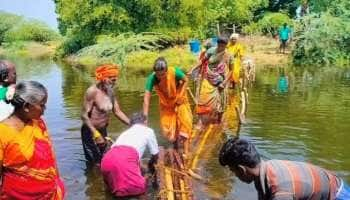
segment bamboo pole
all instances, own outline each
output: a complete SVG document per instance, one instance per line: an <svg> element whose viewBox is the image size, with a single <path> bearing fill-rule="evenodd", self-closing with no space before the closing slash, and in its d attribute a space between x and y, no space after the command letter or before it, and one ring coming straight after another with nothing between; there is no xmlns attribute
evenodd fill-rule
<svg viewBox="0 0 350 200"><path fill-rule="evenodd" d="M165 172L163 167L157 167L157 172L156 170L157 176L157 181L159 185L159 190L162 191L166 191L165 176ZM164 149L161 145L159 148L158 159L158 166L164 166ZM161 200L165 200L167 199L165 195L161 192L159 198Z"/></svg>
<svg viewBox="0 0 350 200"><path fill-rule="evenodd" d="M180 179L180 190L182 191L186 191L185 184L184 180L182 179ZM181 193L181 200L189 200L188 196L184 193Z"/></svg>
<svg viewBox="0 0 350 200"><path fill-rule="evenodd" d="M166 189L166 199L169 200L175 200L174 196L174 192L172 191L174 191L172 179L171 173L170 169L166 168L164 169L165 173L165 177Z"/></svg>
<svg viewBox="0 0 350 200"><path fill-rule="evenodd" d="M186 197L186 200L190 200L193 199L193 192L192 183L188 176L181 175L183 176L180 179L180 189L182 190L189 191L189 193ZM176 152L174 152L174 157L176 162L178 166L180 171L186 171L186 170L183 159L181 159L180 155ZM182 195L182 200L185 200L183 196ZM183 181L183 187L182 185L181 181L182 183Z"/></svg>
<svg viewBox="0 0 350 200"><path fill-rule="evenodd" d="M187 87L187 90L190 95L191 98L195 104L196 106L198 103L190 88Z"/></svg>
<svg viewBox="0 0 350 200"><path fill-rule="evenodd" d="M203 139L202 139L198 148L195 154L194 155L190 169L192 170L196 168L198 161L200 152L201 152L206 141L206 140L208 137L212 129L213 124L210 124L207 130L204 135Z"/></svg>
<svg viewBox="0 0 350 200"><path fill-rule="evenodd" d="M174 149L170 148L169 150L168 148L168 152L167 154L169 163L169 167L170 167L176 170L180 170L179 169L176 164L175 160L174 155L176 151ZM175 171L172 171L172 177L173 187L175 191L181 190L180 188L180 184L178 176L179 175L173 172ZM175 193L174 195L176 200L180 200L181 198L181 193Z"/></svg>

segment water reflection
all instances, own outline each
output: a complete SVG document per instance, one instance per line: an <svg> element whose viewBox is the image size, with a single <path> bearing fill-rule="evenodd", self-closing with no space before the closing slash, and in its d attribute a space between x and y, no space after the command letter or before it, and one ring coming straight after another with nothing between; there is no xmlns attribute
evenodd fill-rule
<svg viewBox="0 0 350 200"><path fill-rule="evenodd" d="M249 91L249 104L246 122L241 128L240 135L253 141L265 158L272 158L308 161L329 169L334 170L350 183L350 158L348 154L350 150L348 131L350 127L350 69L322 68L311 68L305 69L291 67L284 70L285 75L281 77L281 70L273 68L262 68L257 70L256 84ZM92 73L88 70L57 64L51 61L32 61L17 59L12 59L18 67L18 80L28 79L41 81L49 89L49 97L45 118L52 136L60 170L68 190L68 199L112 199L105 191L104 184L98 170L86 168L80 137L80 129L81 123L80 116L81 104L86 88L93 82ZM238 181L228 170L221 167L217 161L217 153L221 144L227 137L223 134L217 134L209 137L209 141L199 163L199 171L209 180L209 184L197 183L198 192L202 199L213 197L221 199L256 199L255 192L252 185L246 185ZM130 114L142 108L142 99L145 76L128 75L120 78L118 87L116 89L121 106L125 113ZM159 115L157 97L154 96L150 111L150 124L159 133ZM109 129L110 134L114 139L126 127L113 117ZM225 133L230 136L236 132L236 126L234 122L235 112L228 114L229 118ZM158 138L161 145L168 145L166 141L158 133ZM238 99L231 99L232 103ZM283 80L284 76L288 81Z"/></svg>

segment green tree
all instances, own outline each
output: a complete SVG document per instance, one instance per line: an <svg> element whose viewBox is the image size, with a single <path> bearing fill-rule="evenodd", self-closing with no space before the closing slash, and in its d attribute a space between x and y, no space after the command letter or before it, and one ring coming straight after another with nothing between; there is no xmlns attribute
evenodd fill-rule
<svg viewBox="0 0 350 200"><path fill-rule="evenodd" d="M22 17L20 17L20 16L0 11L0 46L2 42L4 42L5 35L7 31L8 31L12 28L18 23L21 23L19 22L23 21Z"/></svg>

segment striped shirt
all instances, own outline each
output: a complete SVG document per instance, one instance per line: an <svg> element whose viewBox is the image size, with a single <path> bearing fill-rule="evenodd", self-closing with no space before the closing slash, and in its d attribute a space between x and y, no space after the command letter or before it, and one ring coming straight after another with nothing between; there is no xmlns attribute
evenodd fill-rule
<svg viewBox="0 0 350 200"><path fill-rule="evenodd" d="M337 192L341 184L341 179L336 176L331 172L316 166L307 163L282 160L261 161L260 172L260 180L255 182L255 186L258 192L259 200L302 200L306 199L315 200L334 200Z"/></svg>

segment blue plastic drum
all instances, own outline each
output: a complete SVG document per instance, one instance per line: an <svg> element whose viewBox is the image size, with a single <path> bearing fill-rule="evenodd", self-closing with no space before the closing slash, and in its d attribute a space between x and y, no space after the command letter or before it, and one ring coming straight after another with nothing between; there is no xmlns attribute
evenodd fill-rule
<svg viewBox="0 0 350 200"><path fill-rule="evenodd" d="M200 42L199 40L192 40L189 42L190 48L190 50L191 52L196 54L200 52L200 45L201 47Z"/></svg>

